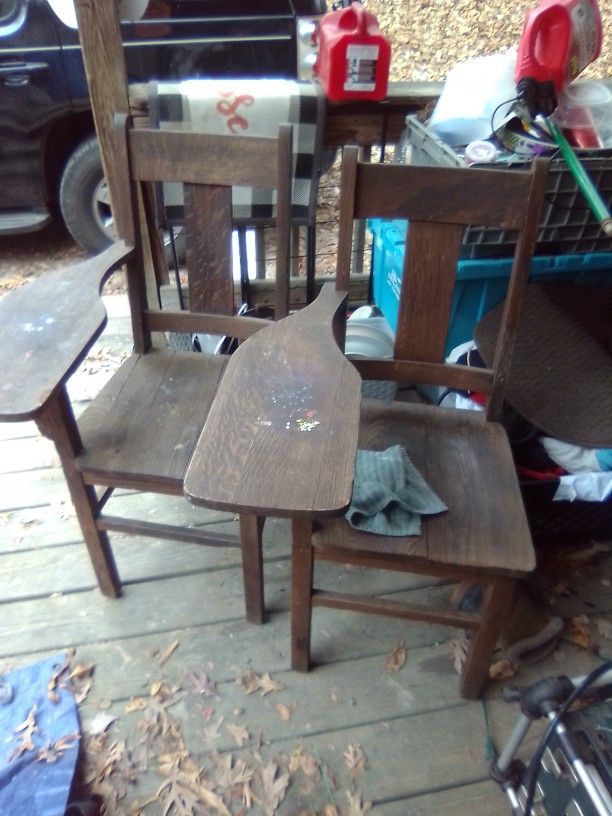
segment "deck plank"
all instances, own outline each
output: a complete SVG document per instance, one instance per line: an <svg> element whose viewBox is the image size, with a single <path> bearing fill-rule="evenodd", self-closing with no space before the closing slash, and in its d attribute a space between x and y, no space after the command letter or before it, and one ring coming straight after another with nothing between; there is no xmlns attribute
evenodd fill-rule
<svg viewBox="0 0 612 816"><path fill-rule="evenodd" d="M29 644L31 650L56 649L91 642L96 642L242 618L244 613L241 567L229 567L223 570L172 577L162 580L146 580L141 583L126 586L123 596L117 600L102 597L97 588L63 594L50 593L48 597L23 600L15 604L6 604L3 609L3 654L8 655L25 651L24 644ZM285 559L270 565L265 574L267 606L272 611L286 610L288 606L289 565ZM414 601L429 599L433 591L427 588L408 593ZM54 560L53 556L38 562L39 569L54 570ZM321 624L322 619L317 616L319 630L314 637L325 638L325 628ZM315 647L313 657L319 660L319 650ZM360 583L369 582L369 576L363 575ZM49 619L54 620L54 627L49 626Z"/></svg>
<svg viewBox="0 0 612 816"><path fill-rule="evenodd" d="M453 814L453 816L508 816L509 810L509 803L496 784L491 779L445 790L439 790L433 793L397 800L376 805L371 812L371 816L441 816L441 814Z"/></svg>
<svg viewBox="0 0 612 816"><path fill-rule="evenodd" d="M33 471L39 468L59 467L59 459L52 442L38 435L36 436L4 440L0 444L0 473L14 473L26 471Z"/></svg>

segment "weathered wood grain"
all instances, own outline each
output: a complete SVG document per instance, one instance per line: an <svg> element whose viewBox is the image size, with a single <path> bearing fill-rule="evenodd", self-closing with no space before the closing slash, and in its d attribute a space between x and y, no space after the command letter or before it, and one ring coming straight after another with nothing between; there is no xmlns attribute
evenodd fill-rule
<svg viewBox="0 0 612 816"><path fill-rule="evenodd" d="M481 781L445 790L438 790L433 793L377 804L371 811L372 816L438 816L451 813L455 816L507 816L509 805L508 800L497 785L491 780Z"/></svg>
<svg viewBox="0 0 612 816"><path fill-rule="evenodd" d="M88 349L104 328L106 313L99 296L101 286L106 277L129 257L132 250L123 243L118 242L96 257L43 275L26 286L17 288L4 296L0 302L0 323L2 342L0 348L0 369L3 373L0 389L0 422L17 422L32 418L41 408L54 390L75 370L85 356Z"/></svg>
<svg viewBox="0 0 612 816"><path fill-rule="evenodd" d="M333 334L333 318L343 306L343 299L328 284L311 306L261 331L242 344L230 360L185 477L185 493L191 501L222 509L276 516L337 514L348 506L351 495L360 393L360 378L336 346Z"/></svg>

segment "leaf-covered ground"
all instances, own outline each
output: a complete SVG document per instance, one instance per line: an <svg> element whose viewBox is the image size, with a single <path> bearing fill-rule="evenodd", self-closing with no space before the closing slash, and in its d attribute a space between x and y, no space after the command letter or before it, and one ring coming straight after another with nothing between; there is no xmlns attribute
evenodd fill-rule
<svg viewBox="0 0 612 816"><path fill-rule="evenodd" d="M377 15L381 29L392 41L391 78L395 80L444 80L449 70L458 62L473 56L495 53L517 44L521 34L525 14L537 5L537 0L484 0L410 0L367 0L365 5ZM603 53L584 75L599 77L612 77L612 16L610 3L600 0L604 30Z"/></svg>

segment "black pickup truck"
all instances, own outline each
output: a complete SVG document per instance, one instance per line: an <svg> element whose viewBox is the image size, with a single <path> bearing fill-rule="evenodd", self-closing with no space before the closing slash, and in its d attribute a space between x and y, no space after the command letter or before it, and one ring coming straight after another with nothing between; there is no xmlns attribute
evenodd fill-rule
<svg viewBox="0 0 612 816"><path fill-rule="evenodd" d="M0 233L30 232L44 227L54 216L60 216L77 242L87 251L97 252L107 244L112 230L111 214L94 129L81 52L75 27L72 0L0 0ZM297 48L300 42L309 39L310 23L326 11L326 0L119 0L120 13L131 18L122 27L129 81L142 83L153 77L164 79L204 76L294 77L306 74L298 70L298 53L308 55L308 48Z"/></svg>

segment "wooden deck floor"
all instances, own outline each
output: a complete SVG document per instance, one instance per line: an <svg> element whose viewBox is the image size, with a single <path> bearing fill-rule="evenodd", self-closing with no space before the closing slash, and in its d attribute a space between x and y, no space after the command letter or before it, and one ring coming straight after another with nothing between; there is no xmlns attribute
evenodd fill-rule
<svg viewBox="0 0 612 816"><path fill-rule="evenodd" d="M117 718L109 728L105 746L94 740L87 750L109 799L108 813L140 813L134 803L155 794L164 780L210 791L209 812L224 813L221 796L233 814L313 814L361 816L372 802L371 816L493 816L510 812L506 802L488 776L484 704L459 699L449 640L459 633L442 628L324 610L315 610L313 656L318 665L308 676L289 671L289 552L287 523L268 521L265 534L266 586L269 620L261 628L244 623L239 553L158 540L111 536L125 588L121 600L106 600L97 589L53 448L30 424L0 425L0 579L2 590L0 672L73 647L77 650L75 662L95 665L92 688L79 708L84 732L100 727L100 712ZM153 519L230 529L236 522L227 515L199 510L180 500L124 492L113 499L113 512L130 513L137 506ZM97 348L96 373L88 373L88 362L71 385L76 400L86 402L128 345L122 297L112 296L110 325ZM423 577L373 575L326 566L321 580L336 587L368 581L369 590L417 600L449 591ZM612 568L604 558L595 571L576 577L573 599L560 599L557 613L610 617L612 610ZM582 674L599 663L598 658L564 641L554 656L516 676L521 684L550 673ZM500 687L492 684L485 705L493 741L501 747L517 716L517 709L501 700ZM249 694L235 681L250 671L273 678L283 689ZM408 652L402 670L387 674L384 661L402 639ZM161 813L170 785L143 813ZM162 666L159 657L175 642L176 649ZM113 803L112 788L126 793L120 804ZM180 761L183 777L172 771Z"/></svg>

